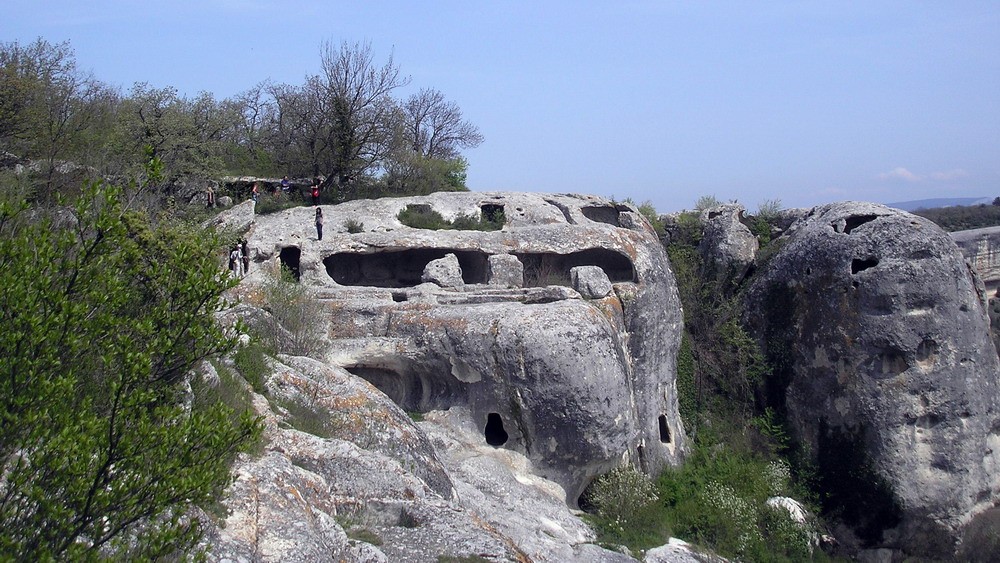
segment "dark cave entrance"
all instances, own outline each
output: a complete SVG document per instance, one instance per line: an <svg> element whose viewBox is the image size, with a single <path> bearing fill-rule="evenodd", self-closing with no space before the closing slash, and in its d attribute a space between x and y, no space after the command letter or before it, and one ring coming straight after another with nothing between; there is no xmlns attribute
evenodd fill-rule
<svg viewBox="0 0 1000 563"><path fill-rule="evenodd" d="M301 250L297 247L283 247L279 254L279 259L283 269L287 269L292 275L296 281L300 281L300 266Z"/></svg>
<svg viewBox="0 0 1000 563"><path fill-rule="evenodd" d="M323 262L330 277L338 284L348 286L362 286L392 288L414 287L422 283L421 277L428 263L441 258L450 253L457 256L462 272L463 281L467 284L484 284L487 280L488 255L482 251L441 248L414 248L362 254L356 253L339 253L326 257Z"/></svg>
<svg viewBox="0 0 1000 563"><path fill-rule="evenodd" d="M496 447L504 445L508 440L509 436L504 427L502 419L498 413L489 413L484 432L487 444Z"/></svg>
<svg viewBox="0 0 1000 563"><path fill-rule="evenodd" d="M667 444L671 443L671 434L667 420L666 415L660 415L658 418L659 436L660 442Z"/></svg>
<svg viewBox="0 0 1000 563"><path fill-rule="evenodd" d="M592 248L567 254L545 253L514 253L524 266L524 287L542 287L550 285L570 285L570 270L577 266L598 266L605 272L612 283L637 281L633 264L630 258L619 252L601 248Z"/></svg>

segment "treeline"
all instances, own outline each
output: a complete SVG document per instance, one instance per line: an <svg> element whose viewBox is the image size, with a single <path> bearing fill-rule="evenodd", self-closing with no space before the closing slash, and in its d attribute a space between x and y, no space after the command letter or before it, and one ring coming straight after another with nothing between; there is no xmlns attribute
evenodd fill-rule
<svg viewBox="0 0 1000 563"><path fill-rule="evenodd" d="M435 89L423 89L404 99L394 95L410 83L390 57L383 64L377 63L369 43L324 44L320 50L321 71L298 84L279 84L266 79L235 97L219 100L206 91L192 98L180 95L174 87L157 88L138 82L126 94L79 69L70 43L52 44L41 38L30 44L0 43L0 168L9 169L18 164L30 167L32 189L37 194L60 192L81 185L81 175L142 184L151 179L143 176L153 162L163 184L185 177L216 178L227 174L324 178L324 191L336 193L333 199L465 189L467 163L460 151L480 145L482 136L476 127L463 118L460 108Z"/></svg>
<svg viewBox="0 0 1000 563"><path fill-rule="evenodd" d="M995 226L1000 225L1000 196L993 201L992 205L983 204L972 206L955 206L927 209L920 209L912 212L915 214L927 218L949 232Z"/></svg>

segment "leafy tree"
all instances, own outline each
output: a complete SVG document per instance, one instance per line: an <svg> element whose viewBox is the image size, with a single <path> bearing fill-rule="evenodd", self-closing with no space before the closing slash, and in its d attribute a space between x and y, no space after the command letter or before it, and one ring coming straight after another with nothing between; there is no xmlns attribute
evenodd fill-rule
<svg viewBox="0 0 1000 563"><path fill-rule="evenodd" d="M250 413L237 414L220 403L185 406L185 378L195 364L208 356L231 349L234 343L214 322L212 314L222 306L220 293L233 282L219 272L211 239L186 229L165 224L152 226L142 217L123 210L117 189L92 184L72 206L50 210L27 208L23 202L0 202L0 555L26 560L77 560L103 557L152 558L193 547L199 538L199 521L190 517L190 507L216 497L228 480L228 467L235 453L255 440L261 429Z"/></svg>

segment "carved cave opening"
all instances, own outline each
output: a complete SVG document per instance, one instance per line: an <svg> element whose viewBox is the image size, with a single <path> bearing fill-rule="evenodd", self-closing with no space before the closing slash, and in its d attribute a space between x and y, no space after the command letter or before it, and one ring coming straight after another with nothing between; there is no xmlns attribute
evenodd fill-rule
<svg viewBox="0 0 1000 563"><path fill-rule="evenodd" d="M503 421L501 417L498 413L492 412L488 414L484 433L487 444L496 447L504 445L508 441L509 436L504 427Z"/></svg>
<svg viewBox="0 0 1000 563"><path fill-rule="evenodd" d="M497 225L498 227L502 227L506 222L506 218L503 204L483 204L480 206L481 214L481 221Z"/></svg>
<svg viewBox="0 0 1000 563"><path fill-rule="evenodd" d="M600 248L593 248L567 254L545 253L514 253L524 266L524 287L543 287L549 285L570 285L570 271L573 267L592 265L602 268L612 283L636 281L634 266L628 257L616 251Z"/></svg>
<svg viewBox="0 0 1000 563"><path fill-rule="evenodd" d="M456 404L463 404L467 402L467 393L464 384L460 382L431 376L412 369L397 370L382 366L368 365L357 365L344 368L349 372L366 380L380 390L402 409L409 412L427 412L433 410L445 410Z"/></svg>
<svg viewBox="0 0 1000 563"><path fill-rule="evenodd" d="M619 219L619 209L614 206L587 206L581 208L582 214L591 221L608 224L617 227L621 227Z"/></svg>
<svg viewBox="0 0 1000 563"><path fill-rule="evenodd" d="M856 216L851 216L846 218L846 222L843 233L849 234L856 228L866 223L876 220L880 216L876 215L860 215Z"/></svg>
<svg viewBox="0 0 1000 563"><path fill-rule="evenodd" d="M666 415L660 415L658 418L659 438L662 443L668 444L672 442L671 434L667 420Z"/></svg>
<svg viewBox="0 0 1000 563"><path fill-rule="evenodd" d="M366 286L390 288L414 287L420 284L423 272L429 262L441 258L450 253L456 254L462 271L463 281L468 284L482 284L487 282L488 255L482 251L441 248L415 248L411 249L391 250L372 253L339 253L326 257L323 262L329 276L338 284L348 286Z"/></svg>
<svg viewBox="0 0 1000 563"><path fill-rule="evenodd" d="M300 266L301 250L297 247L284 247L280 250L279 259L282 267L290 271L296 281L300 281Z"/></svg>

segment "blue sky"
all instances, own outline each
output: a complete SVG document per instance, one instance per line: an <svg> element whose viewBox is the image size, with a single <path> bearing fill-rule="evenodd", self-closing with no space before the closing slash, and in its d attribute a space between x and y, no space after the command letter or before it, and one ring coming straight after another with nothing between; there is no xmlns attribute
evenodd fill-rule
<svg viewBox="0 0 1000 563"><path fill-rule="evenodd" d="M471 189L591 193L654 203L663 212L690 208L703 194L741 202L752 211L763 201L778 200L786 207L804 207L844 199L892 202L941 197L1000 196L1000 1L673 1L669 0L456 2L207 0L158 2L6 0L0 24L0 41L70 40L80 67L127 91L135 81L174 87L187 96L208 90L221 100L267 79L296 85L318 70L322 42L370 42L380 64L390 56L413 82L401 96L425 87L437 89L461 107L466 117L480 128L486 142L467 153Z"/></svg>

